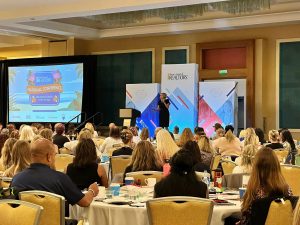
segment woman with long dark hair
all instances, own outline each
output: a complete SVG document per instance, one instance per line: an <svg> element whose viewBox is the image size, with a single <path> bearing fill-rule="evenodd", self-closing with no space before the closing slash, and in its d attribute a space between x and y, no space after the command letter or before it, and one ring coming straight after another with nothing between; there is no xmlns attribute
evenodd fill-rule
<svg viewBox="0 0 300 225"><path fill-rule="evenodd" d="M258 151L254 159L254 163L247 187L247 189L243 199L242 208L242 216L241 225L246 225L250 224L251 213L252 205L255 200L263 198L268 197L280 198L290 196L292 193L281 172L281 168L279 162L275 153L271 148L264 147Z"/></svg>
<svg viewBox="0 0 300 225"><path fill-rule="evenodd" d="M189 151L185 149L181 149L171 158L170 163L171 167L171 171L169 175L156 184L154 188L154 197L181 196L191 196L196 197L207 198L208 196L207 185L201 181L198 181L194 169L194 160L192 155Z"/></svg>
<svg viewBox="0 0 300 225"><path fill-rule="evenodd" d="M92 139L82 139L76 147L76 154L74 159L72 163L68 165L66 173L76 185L80 190L82 190L89 187L92 183L96 182L102 186L108 187L108 181L106 173L104 168L96 162L97 158L96 146Z"/></svg>
<svg viewBox="0 0 300 225"><path fill-rule="evenodd" d="M285 164L295 164L295 155L297 154L297 150L292 135L290 131L286 129L286 130L281 131L280 135L284 148L288 150L288 155L286 159Z"/></svg>

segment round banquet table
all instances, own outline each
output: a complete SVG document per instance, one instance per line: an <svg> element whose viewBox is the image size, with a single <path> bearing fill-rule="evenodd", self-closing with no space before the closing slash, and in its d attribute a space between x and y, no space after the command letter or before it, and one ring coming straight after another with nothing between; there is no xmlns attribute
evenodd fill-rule
<svg viewBox="0 0 300 225"><path fill-rule="evenodd" d="M86 208L82 208L78 206L74 206L70 207L70 217L73 219L84 219L86 225L121 225L128 224L145 225L149 225L147 214L147 210L145 206L143 207L135 207L127 205L118 205L108 204L103 202L93 201L90 206ZM236 205L214 205L213 212L211 221L211 225L224 225L224 219L232 215L239 216L241 208L241 204L239 200L233 200L229 201Z"/></svg>

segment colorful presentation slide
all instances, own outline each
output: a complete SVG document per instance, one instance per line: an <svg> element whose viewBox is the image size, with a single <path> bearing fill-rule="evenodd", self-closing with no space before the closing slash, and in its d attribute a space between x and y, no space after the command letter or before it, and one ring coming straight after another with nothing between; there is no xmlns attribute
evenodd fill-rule
<svg viewBox="0 0 300 225"><path fill-rule="evenodd" d="M9 113L9 122L67 122L73 118L81 112L82 104L83 76L83 63L79 63L77 64L46 65L38 66L27 66L9 67L9 103L8 107Z"/></svg>

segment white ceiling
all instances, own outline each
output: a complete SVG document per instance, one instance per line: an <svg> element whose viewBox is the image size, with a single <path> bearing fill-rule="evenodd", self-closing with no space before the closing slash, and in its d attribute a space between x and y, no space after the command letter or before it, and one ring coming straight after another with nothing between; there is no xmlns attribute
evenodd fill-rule
<svg viewBox="0 0 300 225"><path fill-rule="evenodd" d="M266 26L272 24L283 23L287 24L300 22L300 0L273 0L271 8L243 15L234 15L213 10L201 16L179 21L168 21L161 18L152 18L123 26L113 25L104 21L101 15L106 14L152 9L216 2L221 0L125 0L111 0L107 1L101 0L42 0L38 1L34 0L0 0L0 47L8 47L42 43L41 40L46 39L58 40L72 37L84 39L93 39L142 35L150 35L172 33L221 29L230 29L253 26Z"/></svg>

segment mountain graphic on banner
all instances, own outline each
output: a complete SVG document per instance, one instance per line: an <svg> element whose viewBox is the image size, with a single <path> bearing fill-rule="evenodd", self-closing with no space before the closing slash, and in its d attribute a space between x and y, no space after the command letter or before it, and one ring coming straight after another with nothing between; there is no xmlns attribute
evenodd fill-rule
<svg viewBox="0 0 300 225"><path fill-rule="evenodd" d="M199 101L199 109L198 124L199 126L204 128L205 130L206 135L209 137L213 134L214 130L214 127L213 127L215 123L219 123L222 124L222 121L218 116L207 103L204 99L203 96Z"/></svg>
<svg viewBox="0 0 300 225"><path fill-rule="evenodd" d="M221 107L218 109L216 113L220 119L221 119L223 124L227 125L232 124L234 124L234 94L231 94Z"/></svg>
<svg viewBox="0 0 300 225"><path fill-rule="evenodd" d="M141 114L141 117L136 119L136 124L140 129L144 128L148 128L149 132L151 137L154 137L154 132L159 122L159 114L154 110L158 107L157 106L159 99L159 93L149 104L146 108Z"/></svg>

